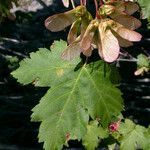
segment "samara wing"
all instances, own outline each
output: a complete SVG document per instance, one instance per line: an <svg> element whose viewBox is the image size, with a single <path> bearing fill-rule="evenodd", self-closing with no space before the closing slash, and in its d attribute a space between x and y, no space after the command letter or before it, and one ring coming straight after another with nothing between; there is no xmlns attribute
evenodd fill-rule
<svg viewBox="0 0 150 150"><path fill-rule="evenodd" d="M92 43L96 28L94 24L95 23L96 23L94 19L89 25L86 30L82 38L80 46L81 46L81 51L84 52L90 49Z"/></svg>
<svg viewBox="0 0 150 150"><path fill-rule="evenodd" d="M47 29L53 32L61 31L62 30L68 26L69 26L78 19L81 17L76 14L81 11L81 13L83 8L84 10L84 7L80 6L76 7L75 9L68 11L64 13L56 14L47 18L45 21L45 25Z"/></svg>
<svg viewBox="0 0 150 150"><path fill-rule="evenodd" d="M119 44L117 39L112 33L110 29L105 29L104 30L103 25L100 24L99 27L99 41L100 41L98 45L98 48L99 54L103 60L104 59L107 62L112 62L116 60L118 58L120 49Z"/></svg>
<svg viewBox="0 0 150 150"><path fill-rule="evenodd" d="M137 19L136 18L129 15L120 11L115 10L111 15L110 13L110 17L115 21L119 23L127 28L131 30L134 30L140 27L141 26L141 22Z"/></svg>
<svg viewBox="0 0 150 150"><path fill-rule="evenodd" d="M112 29L111 30L111 31L115 37L116 37L118 41L120 46L123 47L129 47L133 45L133 43L132 42L125 39L120 36L117 32Z"/></svg>
<svg viewBox="0 0 150 150"><path fill-rule="evenodd" d="M78 34L80 28L81 22L81 20L79 19L75 21L72 25L69 31L67 39L68 43L69 44L70 44L75 41L78 36L79 32Z"/></svg>
<svg viewBox="0 0 150 150"><path fill-rule="evenodd" d="M142 35L137 32L130 30L124 27L119 27L116 31L121 37L125 39L133 42L140 41L142 37Z"/></svg>
<svg viewBox="0 0 150 150"><path fill-rule="evenodd" d="M68 46L63 52L61 56L62 59L70 61L68 60L71 60L80 55L81 51L80 48L80 44L79 40L77 40L75 41Z"/></svg>
<svg viewBox="0 0 150 150"><path fill-rule="evenodd" d="M130 15L131 15L140 9L139 8L139 7L137 3L129 1L125 2L124 1L125 11L124 12Z"/></svg>

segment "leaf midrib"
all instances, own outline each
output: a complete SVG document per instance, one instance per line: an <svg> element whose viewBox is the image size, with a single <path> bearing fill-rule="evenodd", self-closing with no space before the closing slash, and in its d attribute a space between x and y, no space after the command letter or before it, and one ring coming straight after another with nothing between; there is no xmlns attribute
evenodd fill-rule
<svg viewBox="0 0 150 150"><path fill-rule="evenodd" d="M69 96L68 97L66 102L62 110L62 112L57 122L57 124L56 128L58 128L60 124L60 122L61 120L66 107L70 100L70 98L72 95L75 89L78 82L83 71L84 66L83 66L78 75L75 81L75 83L71 91Z"/></svg>

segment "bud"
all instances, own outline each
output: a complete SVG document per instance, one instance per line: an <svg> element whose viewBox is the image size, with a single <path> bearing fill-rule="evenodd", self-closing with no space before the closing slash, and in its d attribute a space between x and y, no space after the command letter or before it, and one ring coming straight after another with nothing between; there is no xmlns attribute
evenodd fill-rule
<svg viewBox="0 0 150 150"><path fill-rule="evenodd" d="M118 122L114 122L109 125L109 128L110 132L114 132L118 131L120 123L120 119Z"/></svg>

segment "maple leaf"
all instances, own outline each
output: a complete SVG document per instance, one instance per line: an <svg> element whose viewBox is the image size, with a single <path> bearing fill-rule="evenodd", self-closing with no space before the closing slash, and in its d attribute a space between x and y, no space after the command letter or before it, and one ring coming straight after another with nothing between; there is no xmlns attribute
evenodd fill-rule
<svg viewBox="0 0 150 150"><path fill-rule="evenodd" d="M146 138L146 144L144 148L144 150L149 150L150 148L150 126L149 126L144 134Z"/></svg>
<svg viewBox="0 0 150 150"><path fill-rule="evenodd" d="M87 126L87 133L85 135L82 140L83 145L85 146L87 150L95 150L95 148L97 148L100 141L105 138L108 137L108 132L107 130L102 128L102 127L98 125L98 121L94 120L96 121L91 121Z"/></svg>
<svg viewBox="0 0 150 150"><path fill-rule="evenodd" d="M106 128L111 121L114 116L118 115L123 108L121 93L110 81L110 74L111 70L108 64L105 69L106 73L104 73L104 62L100 61L90 64L86 65L86 64L76 71L74 71L78 60L71 62L66 61L59 59L59 53L61 50L61 48L66 46L66 43L62 41L55 43L52 47L52 52L45 49L31 54L31 59L27 58L20 63L20 68L17 69L17 71L13 72L13 76L17 78L19 82L26 84L33 81L33 79L39 78L38 85L41 86L51 86L47 93L41 100L39 104L34 108L33 107L32 121L40 121L41 123L39 131L39 142L44 142L44 148L47 150L51 149L55 150L60 149L65 145L67 145L68 140L75 139L80 140L86 133L88 123L89 119L89 115L94 121L97 117L101 119L100 120L102 125Z"/></svg>
<svg viewBox="0 0 150 150"><path fill-rule="evenodd" d="M146 136L143 134L146 132L146 128L139 125L134 124L131 120L127 119L126 119L124 123L121 123L119 128L119 132L122 136L122 137L119 142L120 142L120 149L123 150L135 150L138 146L139 148L143 148L147 145L146 141L147 142Z"/></svg>
<svg viewBox="0 0 150 150"><path fill-rule="evenodd" d="M62 50L63 50L67 47L67 43L61 40L62 41L55 41L51 47L51 51L45 48L38 49L40 50L38 51L30 54L30 58L27 58L20 62L20 68L11 73L18 81L19 82L23 84L27 84L32 83L36 86L40 86L44 87L49 86L47 87L52 86L52 83L59 82L59 81L63 75L67 74L68 66L70 69L70 65L75 65L77 64L79 60L77 59L72 61L71 63L67 61L61 60L60 54ZM55 65L54 63L55 61Z"/></svg>
<svg viewBox="0 0 150 150"><path fill-rule="evenodd" d="M109 77L109 73L105 78L102 70L103 66L102 63L98 62L92 65L85 65L79 70L75 72L73 71L74 69L72 68L63 81L52 87L42 99L39 104L33 110L32 121L41 121L40 131L39 132L39 136L40 142L44 142L44 149L53 149L62 148L62 145L67 142L66 135L69 135L69 139L81 139L85 134L86 130L86 126L88 122L88 114L94 119L99 117L104 127L107 127L111 120L113 116L120 113L122 109L122 103L121 94L119 90L115 88L115 86L111 84L112 83L108 81ZM92 72L93 69L97 71Z"/></svg>

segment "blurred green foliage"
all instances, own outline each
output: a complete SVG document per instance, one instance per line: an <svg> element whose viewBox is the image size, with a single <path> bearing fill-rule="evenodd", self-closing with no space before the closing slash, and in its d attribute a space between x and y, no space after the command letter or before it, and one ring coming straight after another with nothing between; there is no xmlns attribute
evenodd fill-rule
<svg viewBox="0 0 150 150"><path fill-rule="evenodd" d="M0 0L0 19L2 19L4 17L10 16L11 14L10 9L12 8L13 4L13 3L17 5L18 4L18 0Z"/></svg>

